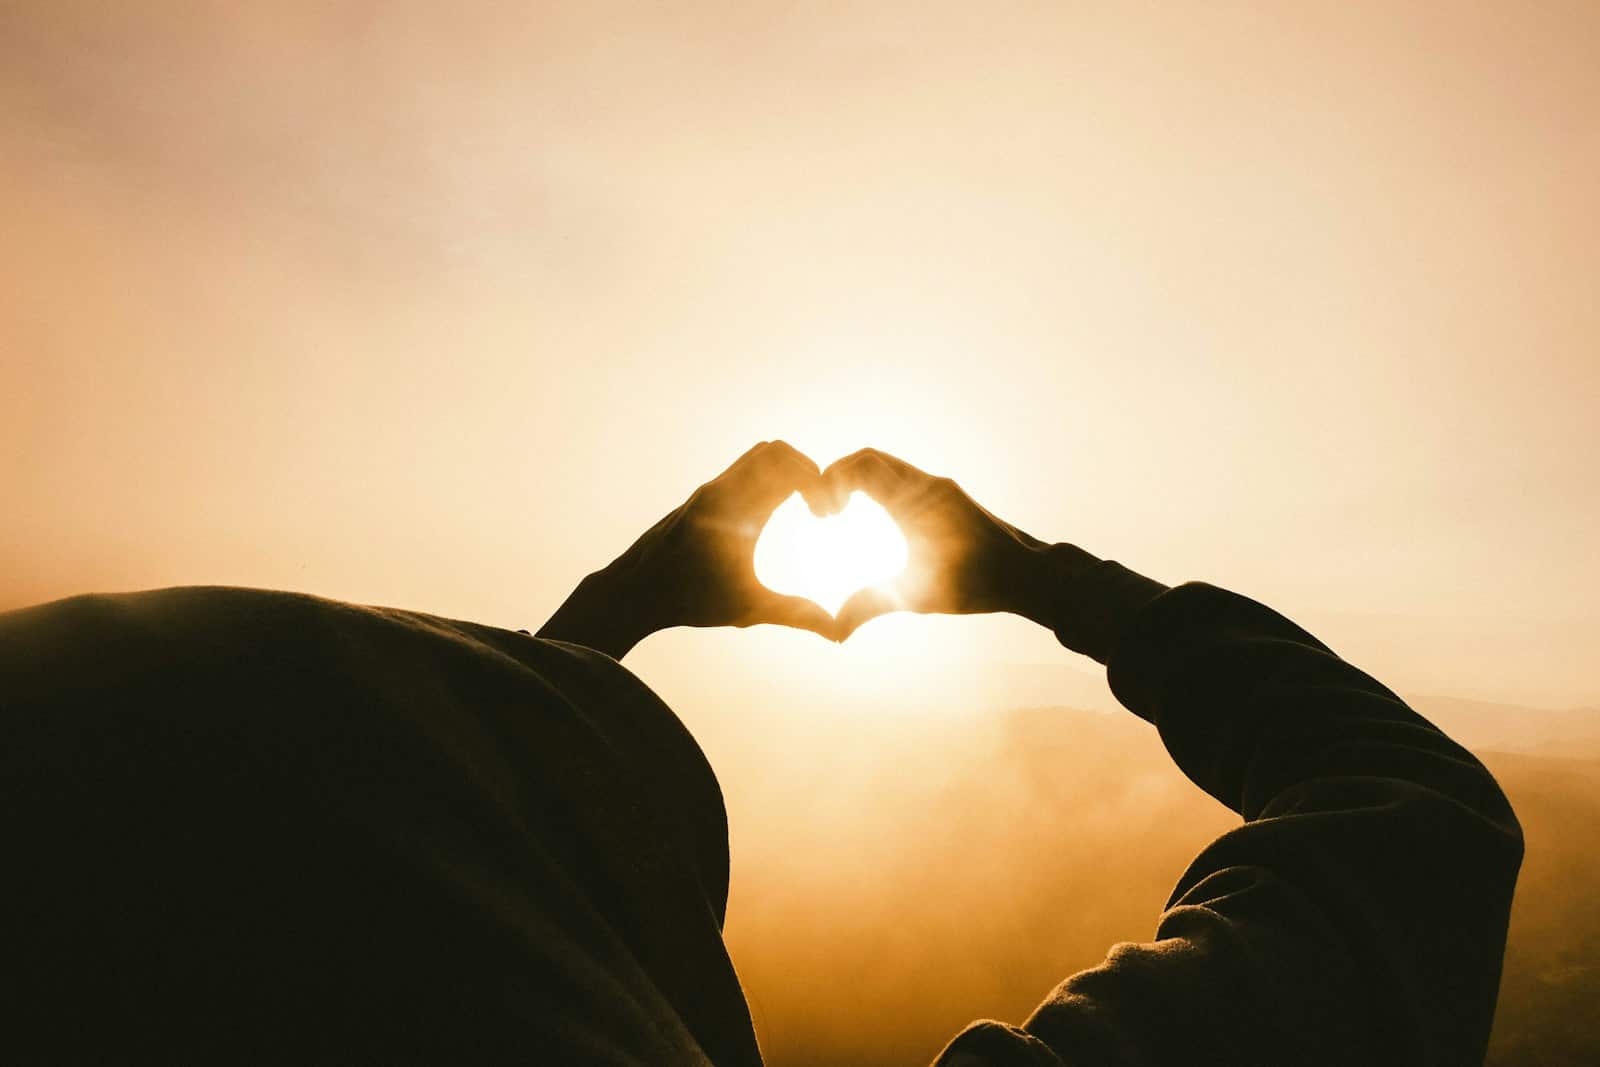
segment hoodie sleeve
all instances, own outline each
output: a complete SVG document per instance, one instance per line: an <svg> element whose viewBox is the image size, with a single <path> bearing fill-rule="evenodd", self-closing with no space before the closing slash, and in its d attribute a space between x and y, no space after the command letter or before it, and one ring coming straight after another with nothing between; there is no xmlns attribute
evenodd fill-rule
<svg viewBox="0 0 1600 1067"><path fill-rule="evenodd" d="M1064 644L1108 661L1111 687L1123 705L1156 727L1174 761L1194 783L1243 817L1243 824L1206 847L1179 880L1150 943L1116 945L1100 965L1066 979L1020 1028L977 1022L952 1041L938 1062L943 1065L1022 1064L1350 1064L1462 1065L1482 1062L1492 1021L1514 883L1522 854L1521 830L1502 792L1481 763L1377 682L1275 611L1244 597L1200 582L1167 589L1109 562L1089 568L1079 586L1088 602L1064 611L1055 631Z"/></svg>

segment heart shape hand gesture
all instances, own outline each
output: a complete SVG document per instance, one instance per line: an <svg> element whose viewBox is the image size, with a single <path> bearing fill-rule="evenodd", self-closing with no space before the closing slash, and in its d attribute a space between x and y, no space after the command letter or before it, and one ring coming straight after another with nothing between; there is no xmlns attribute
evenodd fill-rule
<svg viewBox="0 0 1600 1067"><path fill-rule="evenodd" d="M614 563L589 577L540 632L540 636L573 641L619 657L650 632L673 626L744 626L776 622L841 641L867 620L894 610L958 613L1012 610L1029 564L1043 544L985 511L949 479L934 477L888 454L867 448L834 463L825 471L785 442L760 442L645 533ZM762 532L784 501L791 500L769 538ZM835 617L810 596L843 603ZM817 518L803 515L797 493ZM757 569L781 590L763 584Z"/></svg>
<svg viewBox="0 0 1600 1067"><path fill-rule="evenodd" d="M902 575L909 555L904 535L885 509L865 493L854 490L838 513L818 518L797 493L777 508L765 525L754 548L754 571L763 585L778 592L799 595L817 603L835 616L850 596L866 588L886 585Z"/></svg>

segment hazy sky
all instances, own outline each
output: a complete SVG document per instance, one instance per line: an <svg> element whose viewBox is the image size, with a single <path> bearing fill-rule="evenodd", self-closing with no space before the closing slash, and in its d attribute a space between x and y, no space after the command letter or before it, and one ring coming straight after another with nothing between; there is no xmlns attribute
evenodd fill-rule
<svg viewBox="0 0 1600 1067"><path fill-rule="evenodd" d="M206 582L284 587L535 627L567 590L755 440L783 436L822 461L869 443L956 478L995 511L1041 537L1074 541L1168 581L1203 577L1264 599L1415 686L1536 703L1600 702L1596 457L1600 395L1600 4L930 4L136 3L0 1L0 608L81 591ZM966 665L1059 657L1048 636L1002 620L884 620L843 650L798 634L668 634L640 649L637 669L669 691L674 663L780 662L797 677L974 640Z"/></svg>

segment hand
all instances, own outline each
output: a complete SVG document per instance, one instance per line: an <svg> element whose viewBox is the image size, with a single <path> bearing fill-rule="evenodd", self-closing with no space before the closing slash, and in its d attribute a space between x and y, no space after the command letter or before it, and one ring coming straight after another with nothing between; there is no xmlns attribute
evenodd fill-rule
<svg viewBox="0 0 1600 1067"><path fill-rule="evenodd" d="M685 503L655 524L610 566L588 578L540 632L540 636L587 645L618 658L650 632L675 626L744 626L773 623L809 630L831 639L836 631L832 615L808 599L771 592L756 579L753 557L758 535L776 507L797 490L816 501L821 475L815 463L782 441L758 443L715 479L699 488Z"/></svg>
<svg viewBox="0 0 1600 1067"><path fill-rule="evenodd" d="M950 479L932 476L893 456L871 449L865 449L835 462L822 474L821 499L829 505L844 501L852 490L861 489L883 506L899 524L908 544L908 563L901 577L890 584L858 591L839 609L834 637L841 641L869 619L897 610L958 614L1021 610L1044 544L986 511Z"/></svg>

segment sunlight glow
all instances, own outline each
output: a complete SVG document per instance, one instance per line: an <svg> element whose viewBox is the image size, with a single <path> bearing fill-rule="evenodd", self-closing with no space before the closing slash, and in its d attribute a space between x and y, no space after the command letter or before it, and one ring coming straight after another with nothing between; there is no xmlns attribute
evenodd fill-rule
<svg viewBox="0 0 1600 1067"><path fill-rule="evenodd" d="M820 520L813 515L798 492L776 509L760 535L753 554L757 578L767 587L781 593L805 596L834 614L857 589L891 580L905 570L908 546L898 526L880 504L857 490L838 514Z"/></svg>

